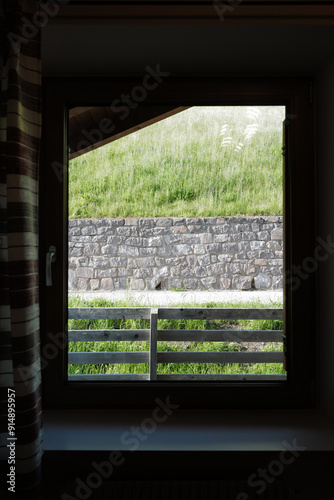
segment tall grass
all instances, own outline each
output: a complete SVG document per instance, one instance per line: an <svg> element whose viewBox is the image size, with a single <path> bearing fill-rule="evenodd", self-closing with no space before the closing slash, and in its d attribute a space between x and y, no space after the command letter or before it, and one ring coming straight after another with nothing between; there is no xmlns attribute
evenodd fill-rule
<svg viewBox="0 0 334 500"><path fill-rule="evenodd" d="M282 126L285 110L282 106L233 107L194 107L70 161L69 171L69 217L74 218L92 217L213 216L252 215L282 215Z"/></svg>
<svg viewBox="0 0 334 500"><path fill-rule="evenodd" d="M205 363L159 363L158 368L158 373L219 374L286 374L281 363L228 364ZM169 319L171 320L158 320L158 329L172 329L215 330L226 329L275 330L282 329L282 321L274 320L217 320L213 321L203 320L191 320L187 319L181 320ZM149 342L107 341L109 342L69 342L69 352L100 352L149 351ZM132 329L149 328L149 320L114 319L102 320L81 320L69 320L68 329L72 330L89 329L93 330L102 329ZM158 351L237 351L242 350L242 346L236 342L172 342L158 341ZM103 373L110 374L149 373L149 367L148 363L134 364L95 365L81 364L69 365L69 374L90 374ZM69 307L140 307L133 301L121 301L113 302L98 298L92 301L86 301L77 297L71 297L69 301ZM282 350L282 343L265 344L264 350ZM195 306L201 308L221 308L221 303L212 302ZM244 303L223 304L225 308L234 308L245 307ZM258 301L246 305L246 307L268 307ZM275 308L281 308L282 304L278 302L270 305ZM176 307L187 307L183 303Z"/></svg>

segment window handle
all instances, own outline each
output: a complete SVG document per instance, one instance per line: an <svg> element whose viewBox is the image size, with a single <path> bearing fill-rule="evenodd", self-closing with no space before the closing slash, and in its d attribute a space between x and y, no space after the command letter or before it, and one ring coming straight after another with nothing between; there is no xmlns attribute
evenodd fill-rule
<svg viewBox="0 0 334 500"><path fill-rule="evenodd" d="M51 264L55 262L56 260L56 247L54 246L50 246L48 251L46 255L46 286L52 286L52 275Z"/></svg>

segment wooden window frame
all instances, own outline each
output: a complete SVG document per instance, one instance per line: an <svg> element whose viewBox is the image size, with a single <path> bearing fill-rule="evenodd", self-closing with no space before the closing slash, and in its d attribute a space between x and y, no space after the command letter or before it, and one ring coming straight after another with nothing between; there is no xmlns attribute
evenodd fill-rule
<svg viewBox="0 0 334 500"><path fill-rule="evenodd" d="M67 348L66 339L67 317L67 134L68 108L75 106L103 106L124 93L128 93L142 81L142 77L119 77L111 79L74 78L70 79L54 78L44 80L44 108L42 166L40 176L40 264L42 356L43 404L45 409L149 409L155 407L157 398L180 405L179 409L297 409L314 408L316 404L316 272L312 272L295 287L295 280L285 278L289 271L314 255L316 241L315 162L314 105L311 98L312 83L310 77L290 78L286 77L266 78L217 77L209 78L184 76L176 78L169 77L148 94L142 105L169 105L182 106L205 105L285 105L287 110L286 131L286 166L284 174L284 325L287 336L287 382L145 382L67 382ZM45 287L45 256L51 244L57 247L58 257L53 270L53 287ZM48 214L54 214L51 224Z"/></svg>

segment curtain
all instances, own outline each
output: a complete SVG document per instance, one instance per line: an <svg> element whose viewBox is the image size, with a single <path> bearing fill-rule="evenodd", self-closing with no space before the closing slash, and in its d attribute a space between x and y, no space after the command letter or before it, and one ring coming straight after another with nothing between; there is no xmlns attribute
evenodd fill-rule
<svg viewBox="0 0 334 500"><path fill-rule="evenodd" d="M0 228L0 386L1 416L1 472L6 476L1 485L10 498L38 498L40 491L42 448L41 391L39 321L38 256L38 171L41 129L41 80L40 29L36 29L37 2L32 1L0 0L0 213L1 217Z"/></svg>

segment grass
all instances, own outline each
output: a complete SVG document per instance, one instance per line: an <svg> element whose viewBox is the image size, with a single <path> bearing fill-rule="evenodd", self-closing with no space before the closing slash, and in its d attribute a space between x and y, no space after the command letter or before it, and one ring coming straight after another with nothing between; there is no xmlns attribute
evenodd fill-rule
<svg viewBox="0 0 334 500"><path fill-rule="evenodd" d="M150 217L159 216L184 217L257 215L281 215L283 210L282 199L282 122L284 118L284 107L259 106L255 107L194 107L70 161L69 172L69 218L134 217Z"/></svg>
<svg viewBox="0 0 334 500"><path fill-rule="evenodd" d="M168 363L158 365L158 373L168 374L173 373L218 374L285 374L282 364L274 363L232 364L197 363ZM236 321L224 320L209 321L205 320L158 320L158 329L194 329L198 330L209 329L230 329L279 330L283 328L282 321L274 320L240 320ZM144 351L149 351L149 342L141 342L112 341L108 342L69 342L69 352ZM146 362L139 364L91 365L69 365L69 374L112 374L149 373L149 366ZM235 342L166 342L158 341L158 351L238 351L242 349L241 345ZM136 329L149 327L149 320L131 320L69 320L68 326L69 330L92 329ZM140 306L131 300L112 302L99 298L92 301L86 301L77 297L70 297L69 302L69 307L136 307ZM221 303L212 302L195 306L201 308L216 308L223 307ZM282 343L266 344L264 350L282 350ZM224 304L224 307L234 308L245 307L245 304ZM258 302L254 302L247 305L247 307L269 307ZM272 308L282 308L282 303L271 303ZM183 303L176 307L187 307Z"/></svg>

